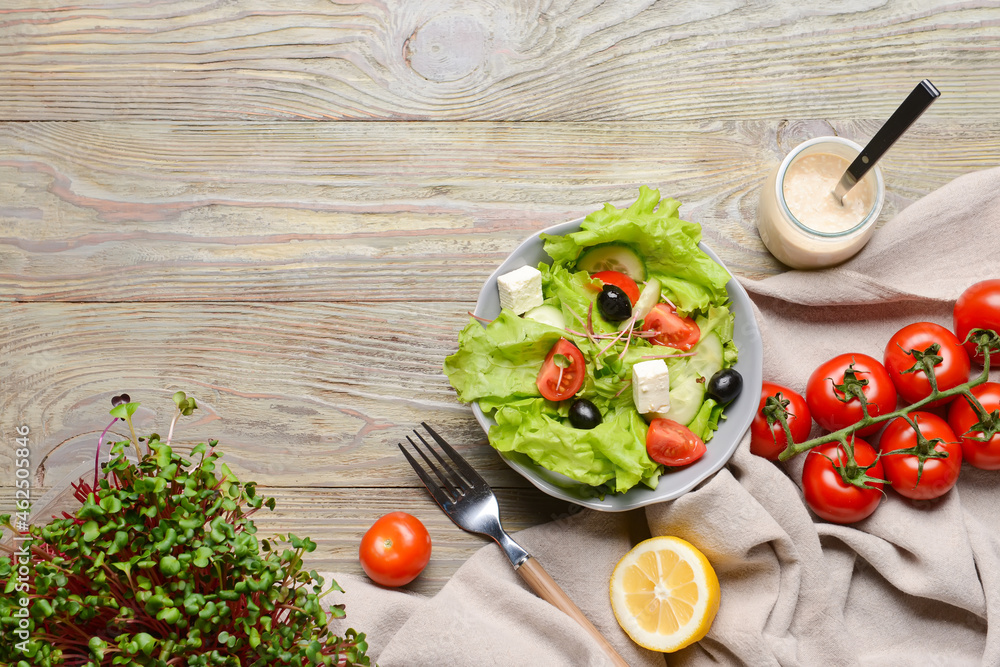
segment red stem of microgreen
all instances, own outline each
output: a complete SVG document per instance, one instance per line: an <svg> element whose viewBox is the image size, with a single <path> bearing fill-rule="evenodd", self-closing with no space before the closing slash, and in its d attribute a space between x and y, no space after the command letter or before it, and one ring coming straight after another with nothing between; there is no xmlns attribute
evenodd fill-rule
<svg viewBox="0 0 1000 667"><path fill-rule="evenodd" d="M592 324L593 302L589 302L586 321L574 310L567 305L565 306L578 322L584 326L584 331L583 333L572 331L573 334L581 337L585 337L592 344L596 346L595 333Z"/></svg>
<svg viewBox="0 0 1000 667"><path fill-rule="evenodd" d="M606 347L599 351L597 355L599 357L603 355L608 350L626 334L629 329L621 329L617 334Z"/></svg>
<svg viewBox="0 0 1000 667"><path fill-rule="evenodd" d="M589 341L596 346L595 333L593 326L593 316L594 302L588 302L588 308L586 326Z"/></svg>
<svg viewBox="0 0 1000 667"><path fill-rule="evenodd" d="M623 360L627 352L631 342L632 336L637 319L633 316L630 320L627 329L626 342L624 347L618 356L619 361Z"/></svg>
<svg viewBox="0 0 1000 667"><path fill-rule="evenodd" d="M174 414L169 427L167 438L165 442L166 445L169 446L172 440L173 432L178 419L181 415L179 408Z"/></svg>
<svg viewBox="0 0 1000 667"><path fill-rule="evenodd" d="M486 324L490 324L494 320L484 318L476 315L470 311L466 311L468 315L477 320Z"/></svg>
<svg viewBox="0 0 1000 667"><path fill-rule="evenodd" d="M98 485L99 472L100 468L99 464L102 444L105 436L113 424L119 420L116 416L104 430L98 440L97 449L95 456L94 488L96 489Z"/></svg>
<svg viewBox="0 0 1000 667"><path fill-rule="evenodd" d="M625 381L622 387L614 396L616 398L620 396L627 388L631 386L632 382L631 379Z"/></svg>
<svg viewBox="0 0 1000 667"><path fill-rule="evenodd" d="M693 352L671 354L657 355L648 355L640 357L643 360L660 359L677 358L694 356L697 352L691 351Z"/></svg>
<svg viewBox="0 0 1000 667"><path fill-rule="evenodd" d="M568 305L564 304L565 308L569 311L580 324L586 327L586 323L580 315L572 308Z"/></svg>
<svg viewBox="0 0 1000 667"><path fill-rule="evenodd" d="M624 332L619 332L615 334L593 334L592 341L596 345L597 340L619 340ZM631 331L631 337L644 339L656 337L659 334L655 332L637 331ZM581 332L570 329L564 329L565 332L571 335L583 338L592 338L585 332Z"/></svg>

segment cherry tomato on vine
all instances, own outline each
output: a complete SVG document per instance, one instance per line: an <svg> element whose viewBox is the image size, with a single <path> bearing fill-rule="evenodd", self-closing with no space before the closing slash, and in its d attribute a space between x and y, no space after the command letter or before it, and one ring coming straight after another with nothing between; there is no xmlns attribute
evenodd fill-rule
<svg viewBox="0 0 1000 667"><path fill-rule="evenodd" d="M964 341L969 332L974 328L990 329L1000 334L1000 279L991 279L974 284L964 291L957 300L954 309L954 326L956 335L960 341ZM982 365L984 360L983 356L976 353L975 344L970 341L965 343L965 347L968 353L978 364ZM992 363L998 361L997 355L993 355Z"/></svg>
<svg viewBox="0 0 1000 667"><path fill-rule="evenodd" d="M700 340L701 330L691 317L681 317L671 305L664 303L657 303L645 317L640 330L658 332L656 336L648 339L652 344L666 346L683 351L690 350Z"/></svg>
<svg viewBox="0 0 1000 667"><path fill-rule="evenodd" d="M996 433L986 442L974 440L971 436L983 437L981 431L970 431L971 428L980 422L976 412L962 395L950 404L947 420L953 431L960 440L964 459L974 467L990 470L1000 470L1000 433ZM1000 383L986 382L971 389L973 396L980 402L987 412L992 414L1000 409Z"/></svg>
<svg viewBox="0 0 1000 667"><path fill-rule="evenodd" d="M925 458L922 472L919 471L918 458L915 454L893 454L893 452L914 447L918 444L918 438L910 424L902 417L892 420L881 435L879 446L883 455L881 459L887 479L898 493L908 498L921 500L937 498L948 492L955 484L958 478L962 461L962 449L954 433L946 421L931 413L916 411L909 415L919 428L922 435L927 441L941 439L932 448L937 451L947 452L947 458Z"/></svg>
<svg viewBox="0 0 1000 667"><path fill-rule="evenodd" d="M866 484L869 488L863 488L845 481L834 465L846 466L847 457L843 445L837 441L817 446L809 451L804 464L802 476L802 487L806 502L816 514L827 521L844 524L859 521L869 516L874 512L882 498L883 482L868 480ZM854 438L853 443L855 463L862 468L870 466L865 472L856 468L848 475L866 475L871 478L884 479L884 471L873 447L861 438Z"/></svg>
<svg viewBox="0 0 1000 667"><path fill-rule="evenodd" d="M591 278L600 280L604 283L616 286L623 290L628 297L630 302L634 306L640 295L640 291L635 281L627 275L617 271L608 270L592 273Z"/></svg>
<svg viewBox="0 0 1000 667"><path fill-rule="evenodd" d="M550 401L561 401L570 398L578 392L583 385L586 375L586 362L583 354L573 343L561 337L550 350L545 359L536 381L537 386L542 396Z"/></svg>
<svg viewBox="0 0 1000 667"><path fill-rule="evenodd" d="M409 514L397 511L387 514L376 521L363 536L359 551L360 562L367 575L378 584L393 587L405 585L413 580L424 570L430 559L432 547L428 532L420 520Z"/></svg>
<svg viewBox="0 0 1000 667"><path fill-rule="evenodd" d="M895 411L897 399L897 391L885 367L877 360L867 355L858 353L840 354L820 365L809 378L806 391L806 400L813 418L816 422L829 431L836 431L856 423L862 419L864 415L860 401L856 396L846 397L841 388L834 387L845 385L845 375L854 375L852 382L867 382L861 389L868 402L868 410L870 417ZM874 424L855 432L861 436L873 434L881 428L881 424Z"/></svg>
<svg viewBox="0 0 1000 667"><path fill-rule="evenodd" d="M935 344L940 348L935 354L943 359L935 365L934 372L938 390L945 391L968 381L971 365L968 354L956 336L944 327L930 322L918 322L903 327L892 336L886 346L884 356L885 366L901 398L908 403L914 403L932 394L930 383L924 371L906 372L913 367L919 356ZM928 407L946 404L953 399L942 399L929 403ZM912 350L914 354L907 354Z"/></svg>
<svg viewBox="0 0 1000 667"><path fill-rule="evenodd" d="M689 464L701 458L707 450L703 441L687 427L669 419L663 418L656 418L650 422L646 438L646 450L650 458L657 463L669 466L680 466Z"/></svg>
<svg viewBox="0 0 1000 667"><path fill-rule="evenodd" d="M775 383L763 382L760 402L751 426L751 439L750 448L752 453L770 460L778 460L778 455L788 446L786 434L778 420L769 426L763 411L768 398L781 393L781 399L789 403L784 407L788 413L787 420L793 442L798 443L807 440L811 429L812 418L805 400L800 394Z"/></svg>

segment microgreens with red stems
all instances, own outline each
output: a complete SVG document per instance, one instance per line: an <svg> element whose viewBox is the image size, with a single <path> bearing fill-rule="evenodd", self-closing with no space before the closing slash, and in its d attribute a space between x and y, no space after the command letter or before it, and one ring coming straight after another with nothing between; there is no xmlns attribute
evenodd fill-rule
<svg viewBox="0 0 1000 667"><path fill-rule="evenodd" d="M329 632L328 617L344 617L343 604L323 609L320 598L341 588L332 580L326 590L316 571L304 571L303 555L316 549L316 542L290 534L259 541L251 516L263 507L274 510L275 499L258 496L254 482L241 483L225 464L219 466L215 440L195 445L185 459L155 434L138 439L130 421L138 405L126 395L114 397L111 415L128 423L131 439L113 443L110 460L93 486L82 480L72 486L81 508L22 534L12 528L9 515L0 516L0 524L16 535L19 552L3 547L11 557L0 559L0 633L9 638L19 626L18 609L29 608L27 641L0 641L0 663L28 667L132 665L162 667L181 665L199 667L239 665L261 667L276 665L370 665L364 634L348 629L342 638ZM177 411L171 426L198 406L181 391L173 396ZM125 448L144 441L146 450L135 463L126 458ZM30 569L25 574L22 553L30 554Z"/></svg>

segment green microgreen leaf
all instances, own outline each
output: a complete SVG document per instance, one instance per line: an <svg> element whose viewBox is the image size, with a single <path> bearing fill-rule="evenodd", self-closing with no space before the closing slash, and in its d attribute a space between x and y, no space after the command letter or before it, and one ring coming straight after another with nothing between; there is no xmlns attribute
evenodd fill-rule
<svg viewBox="0 0 1000 667"><path fill-rule="evenodd" d="M123 403L116 406L110 410L110 415L124 420L129 420L139 407L139 403L135 402L131 402L129 403Z"/></svg>
<svg viewBox="0 0 1000 667"><path fill-rule="evenodd" d="M82 537L84 541L89 542L95 540L99 535L99 524L95 521L92 520L85 523L82 528Z"/></svg>

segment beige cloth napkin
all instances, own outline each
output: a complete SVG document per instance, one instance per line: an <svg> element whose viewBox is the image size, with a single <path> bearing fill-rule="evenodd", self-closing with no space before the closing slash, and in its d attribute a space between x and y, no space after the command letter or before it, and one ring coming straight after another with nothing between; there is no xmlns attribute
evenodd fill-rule
<svg viewBox="0 0 1000 667"><path fill-rule="evenodd" d="M912 504L891 492L871 518L849 527L819 521L804 505L798 484L803 456L781 465L750 455L746 438L725 468L683 498L645 508L650 533L675 535L691 541L707 555L720 577L722 606L706 639L669 657L635 646L619 628L611 612L607 589L612 567L631 546L626 516L586 511L520 532L515 538L534 554L631 665L923 665L1000 665L1000 505L1000 474L964 466L957 487L940 500ZM899 328L913 321L932 321L950 327L952 302L968 285L1000 274L1000 168L964 176L909 207L881 228L861 254L842 266L818 272L790 272L759 281L743 281L754 301L764 339L764 377L803 392L810 370L837 353L857 351L881 358L886 340ZM346 590L347 619L337 626L367 630L374 656L383 667L431 665L607 665L590 638L567 617L530 593L494 545L476 553L432 599L379 588L358 577L334 574Z"/></svg>

